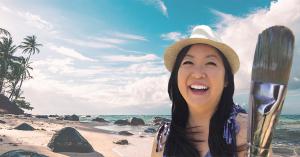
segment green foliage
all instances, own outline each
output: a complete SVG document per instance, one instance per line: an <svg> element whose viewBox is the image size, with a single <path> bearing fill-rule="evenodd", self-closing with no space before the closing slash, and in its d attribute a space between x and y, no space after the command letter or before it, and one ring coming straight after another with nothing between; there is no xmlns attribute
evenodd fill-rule
<svg viewBox="0 0 300 157"><path fill-rule="evenodd" d="M3 94L9 98L11 102L15 103L21 108L30 110L34 109L30 105L30 103L25 100L25 97L22 97L22 92L21 88L24 80L28 80L33 78L30 73L33 69L30 62L31 56L40 52L41 51L37 48L43 45L36 42L36 36L33 35L25 37L23 42L19 45L14 45L11 35L7 30L0 28L0 94ZM25 56L15 56L14 54L20 48Z"/></svg>
<svg viewBox="0 0 300 157"><path fill-rule="evenodd" d="M25 98L23 97L20 98L16 100L13 100L13 104L14 103L21 108L29 110L32 110L34 108L32 107L31 107L29 102L25 101Z"/></svg>
<svg viewBox="0 0 300 157"><path fill-rule="evenodd" d="M7 30L0 28L0 36L2 34L6 36L10 36L10 34Z"/></svg>

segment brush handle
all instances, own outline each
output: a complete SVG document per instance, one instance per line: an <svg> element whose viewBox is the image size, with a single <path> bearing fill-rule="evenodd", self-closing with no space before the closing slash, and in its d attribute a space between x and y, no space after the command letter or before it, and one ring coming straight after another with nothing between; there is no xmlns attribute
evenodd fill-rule
<svg viewBox="0 0 300 157"><path fill-rule="evenodd" d="M280 115L286 93L288 87L285 85L276 84L272 83L252 82L251 84L249 105L249 116L248 141L250 147L248 150L248 157L268 157L270 152L272 139L272 134L275 128Z"/></svg>

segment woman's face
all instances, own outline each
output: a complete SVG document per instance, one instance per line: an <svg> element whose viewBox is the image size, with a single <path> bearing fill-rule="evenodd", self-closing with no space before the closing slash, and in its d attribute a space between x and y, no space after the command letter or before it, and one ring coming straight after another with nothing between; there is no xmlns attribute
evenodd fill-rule
<svg viewBox="0 0 300 157"><path fill-rule="evenodd" d="M178 73L178 84L179 90L181 94L187 103L189 110L208 111L214 111L218 104L225 85L225 70L224 65L222 59L215 48L204 44L196 44L191 47L184 58L180 65Z"/></svg>

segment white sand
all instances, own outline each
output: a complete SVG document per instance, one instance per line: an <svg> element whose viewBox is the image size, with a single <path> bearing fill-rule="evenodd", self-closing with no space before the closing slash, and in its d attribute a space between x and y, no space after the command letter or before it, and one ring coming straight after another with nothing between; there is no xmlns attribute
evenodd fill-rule
<svg viewBox="0 0 300 157"><path fill-rule="evenodd" d="M8 123L4 124L0 124L0 138L4 139L0 144L0 154L11 150L22 149L29 150L52 157L65 157L69 156L74 157L100 157L102 153L102 155L106 157L150 157L151 150L153 138L152 136L139 137L139 135L128 136L124 136L113 134L106 133L93 127L98 124L95 122L89 123L84 123L67 121L63 121L51 119L21 118L10 116L5 115L4 117L0 117L0 119ZM67 126L72 127L79 131L82 136L87 139L94 149L96 151L93 153L55 153L50 150L47 145L50 140L55 132ZM46 130L24 131L11 129L24 122L27 123L36 129L44 129ZM113 142L121 139L127 139L130 145L118 145L113 143Z"/></svg>

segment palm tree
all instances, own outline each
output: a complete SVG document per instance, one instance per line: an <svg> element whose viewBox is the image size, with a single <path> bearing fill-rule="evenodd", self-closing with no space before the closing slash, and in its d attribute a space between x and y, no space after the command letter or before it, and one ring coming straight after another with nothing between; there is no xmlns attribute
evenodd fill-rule
<svg viewBox="0 0 300 157"><path fill-rule="evenodd" d="M37 48L40 46L42 46L42 44L37 43L36 40L36 36L34 35L30 36L28 36L24 38L25 42L24 40L21 45L19 47L23 49L23 52L22 53L26 54L28 53L29 55L27 59L28 60L29 60L32 54L33 56L36 52L37 54L41 51Z"/></svg>
<svg viewBox="0 0 300 157"><path fill-rule="evenodd" d="M34 69L30 66L30 62L27 62L25 58L24 57L20 57L20 61L19 62L11 63L11 71L8 75L8 79L11 85L10 86L10 93L9 98L12 102L14 99L18 99L20 97L20 93L22 85L24 80L33 78L30 73L31 72L29 71Z"/></svg>
<svg viewBox="0 0 300 157"><path fill-rule="evenodd" d="M19 97L19 98L12 101L12 102L16 104L21 108L29 110L32 110L34 108L30 106L31 104L25 100L25 97Z"/></svg>
<svg viewBox="0 0 300 157"><path fill-rule="evenodd" d="M18 60L19 58L12 55L16 52L16 51L18 47L15 45L13 45L13 41L11 37L2 37L0 41L0 94L2 91L4 83L7 73L9 65L10 62L14 60Z"/></svg>
<svg viewBox="0 0 300 157"><path fill-rule="evenodd" d="M9 99L12 101L19 98L21 94L20 95L22 85L24 80L33 78L30 73L30 70L34 70L33 69L30 65L31 63L27 61L24 57L20 57L20 63L15 63L14 65L14 69L11 76L12 80L11 85L12 83ZM13 97L14 95L14 99Z"/></svg>
<svg viewBox="0 0 300 157"><path fill-rule="evenodd" d="M25 97L21 97L23 92L21 89L24 80L31 79L30 71L32 68L29 61L32 55L39 53L40 51L38 47L43 45L36 42L36 36L33 35L25 37L23 42L18 46L14 45L12 38L10 34L7 30L0 28L0 94L8 95L10 101L16 104L21 108L32 110L34 108L30 107L30 103L25 100ZM23 56L14 56L14 54L18 48L21 48L23 54L29 54L25 59Z"/></svg>
<svg viewBox="0 0 300 157"><path fill-rule="evenodd" d="M16 92L16 88L18 83L21 78L23 71L23 67L20 63L16 62L10 62L10 66L9 69L10 69L7 74L7 77L6 78L9 85L7 86L8 90L7 92L11 95L9 97L10 101L12 97Z"/></svg>

